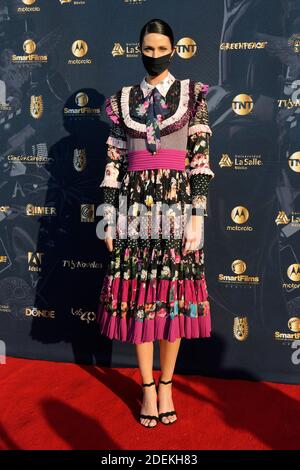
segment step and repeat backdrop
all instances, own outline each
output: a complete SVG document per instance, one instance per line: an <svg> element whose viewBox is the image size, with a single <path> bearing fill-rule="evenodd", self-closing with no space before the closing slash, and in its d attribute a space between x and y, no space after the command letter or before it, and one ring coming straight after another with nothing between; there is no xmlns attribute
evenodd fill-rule
<svg viewBox="0 0 300 470"><path fill-rule="evenodd" d="M189 78L209 84L208 103L211 127L210 162L216 177L211 181L208 202L209 217L205 218L205 242L206 274L211 305L213 334L210 339L182 340L176 371L180 373L300 383L300 242L299 238L300 218L300 0L188 0L176 2L169 0L0 0L0 362L4 367L7 356L119 367L137 367L134 345L110 340L100 335L95 321L101 288L109 257L105 244L96 236L96 228L102 217L97 216L97 206L103 202L100 185L105 167L106 145L110 124L104 110L104 99L122 86L140 83L145 74L138 43L141 27L152 18L161 18L170 24L175 34L176 52L169 70L179 79ZM155 343L155 368L159 366L159 349Z"/></svg>

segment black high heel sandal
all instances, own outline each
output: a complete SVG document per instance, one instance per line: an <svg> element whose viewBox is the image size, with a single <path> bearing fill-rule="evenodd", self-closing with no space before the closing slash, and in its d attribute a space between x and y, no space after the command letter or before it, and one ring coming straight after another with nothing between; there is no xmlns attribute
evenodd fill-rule
<svg viewBox="0 0 300 470"><path fill-rule="evenodd" d="M152 415L148 415L140 414L139 417L141 419L145 419L156 420L154 421L159 422L159 417L157 416ZM154 379L153 382L146 384L147 383L141 384L143 387L155 385L156 386ZM139 421L141 425L147 428L154 428L158 425L156 424L153 426L145 425Z"/></svg>
<svg viewBox="0 0 300 470"><path fill-rule="evenodd" d="M159 414L159 421L164 424L166 425L173 424L177 421L178 418L175 420L171 422L171 421L166 422L162 420L163 417L167 417L169 416L176 415L177 417L177 413L174 408L174 410L169 411L162 413ZM172 383L172 380L168 381L163 381L160 379L159 378L159 383L166 384ZM158 385L157 387L157 393L158 391Z"/></svg>

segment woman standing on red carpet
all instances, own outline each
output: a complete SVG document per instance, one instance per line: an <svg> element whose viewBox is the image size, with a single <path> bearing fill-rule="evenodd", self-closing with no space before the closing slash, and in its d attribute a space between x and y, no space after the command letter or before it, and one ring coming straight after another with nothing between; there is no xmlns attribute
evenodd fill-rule
<svg viewBox="0 0 300 470"><path fill-rule="evenodd" d="M101 292L97 320L102 334L110 338L135 344L144 390L140 421L144 426L153 427L160 421L165 424L174 423L177 419L172 398L172 379L181 339L210 337L211 329L210 308L204 270L204 216L208 216L206 203L209 183L214 176L209 164L209 140L212 133L209 125L206 95L209 85L189 79L178 80L167 68L175 52L173 32L167 23L159 19L152 19L143 26L140 35L140 45L143 64L149 75L143 77L140 83L130 86L125 86L106 99L106 112L113 123L107 141L107 152L105 174L100 186L104 188L105 217L107 224L105 242L111 257ZM155 340L159 340L160 350L161 374L158 388L153 379L153 344Z"/></svg>

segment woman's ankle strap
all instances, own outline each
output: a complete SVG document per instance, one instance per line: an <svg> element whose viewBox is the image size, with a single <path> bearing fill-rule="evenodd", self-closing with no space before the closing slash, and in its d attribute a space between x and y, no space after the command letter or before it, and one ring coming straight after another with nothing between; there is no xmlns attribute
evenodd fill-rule
<svg viewBox="0 0 300 470"><path fill-rule="evenodd" d="M159 383L167 384L172 383L172 379L168 381L164 381L160 379L159 378Z"/></svg>
<svg viewBox="0 0 300 470"><path fill-rule="evenodd" d="M143 388L144 387L149 386L156 384L155 383L154 379L151 383L142 383Z"/></svg>

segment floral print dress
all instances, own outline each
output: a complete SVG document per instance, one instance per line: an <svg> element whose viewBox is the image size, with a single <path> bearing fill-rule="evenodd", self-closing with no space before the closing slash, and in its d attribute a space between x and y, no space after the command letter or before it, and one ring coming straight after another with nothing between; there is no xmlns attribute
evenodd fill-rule
<svg viewBox="0 0 300 470"><path fill-rule="evenodd" d="M160 129L161 148L184 152L184 170L165 168L151 168L157 155L148 155L146 169L128 171L128 154L133 151L146 149L146 134L144 100L153 87L144 78L139 84L123 87L114 94L106 98L105 110L112 123L107 141L107 149L105 173L100 185L104 194L104 219L114 227L118 224L108 267L101 290L97 317L100 333L108 338L137 344L163 339L173 342L178 338L201 338L211 336L211 318L205 274L203 248L183 254L182 238L176 236L174 208L185 215L188 205L204 216L208 216L207 201L209 183L214 176L209 160L209 142L212 132L209 123L206 95L209 85L189 79L178 80L170 72L156 87L162 95L162 102L165 112L157 121ZM163 237L162 224L156 222L158 237L149 236L149 227L155 225L152 214L156 214L155 221L161 220L157 214L163 205L168 208L167 215L171 228L169 237ZM140 213L140 203L148 209ZM124 207L131 208L124 217Z"/></svg>

